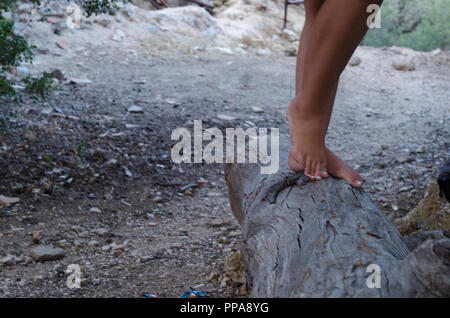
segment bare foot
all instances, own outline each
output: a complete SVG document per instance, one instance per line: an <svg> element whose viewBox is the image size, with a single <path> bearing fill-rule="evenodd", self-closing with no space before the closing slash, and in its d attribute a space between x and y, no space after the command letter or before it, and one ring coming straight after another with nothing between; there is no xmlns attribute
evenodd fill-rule
<svg viewBox="0 0 450 318"><path fill-rule="evenodd" d="M328 172L332 175L336 177L341 178L349 182L353 186L359 188L363 188L364 185L362 177L358 173L357 171L352 168L340 158L328 149L326 149L327 159L327 164Z"/></svg>
<svg viewBox="0 0 450 318"><path fill-rule="evenodd" d="M294 99L287 109L287 117L290 125L291 149L289 156L288 163L289 167L295 171L304 171L305 176L318 180L328 177L327 168L327 156L325 144L325 136L327 128L327 124L322 115L309 111L307 107L302 107L297 99Z"/></svg>

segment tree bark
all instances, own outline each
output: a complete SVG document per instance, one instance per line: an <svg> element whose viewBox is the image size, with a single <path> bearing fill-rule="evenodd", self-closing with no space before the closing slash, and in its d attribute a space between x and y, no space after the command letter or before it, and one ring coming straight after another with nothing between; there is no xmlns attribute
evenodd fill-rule
<svg viewBox="0 0 450 318"><path fill-rule="evenodd" d="M280 170L274 175L262 175L257 164L227 164L225 171L232 210L242 229L243 238L242 247L246 284L250 297L450 297L450 240L444 232L437 231L414 238L403 238L391 221L376 207L365 191L354 188L344 181L332 177L318 182L309 181L303 174L291 171L287 166L288 143L283 139L280 148ZM370 264L377 264L380 269L380 288L368 288L368 282L376 283Z"/></svg>

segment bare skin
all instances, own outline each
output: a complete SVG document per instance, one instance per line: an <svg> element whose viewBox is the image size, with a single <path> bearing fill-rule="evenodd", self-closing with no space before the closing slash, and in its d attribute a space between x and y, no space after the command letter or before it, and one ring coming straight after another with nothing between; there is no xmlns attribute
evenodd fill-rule
<svg viewBox="0 0 450 318"><path fill-rule="evenodd" d="M367 31L367 19L369 15L366 11L368 4L381 4L382 0L305 0L306 19L301 38L296 71L296 96L287 108L287 115L290 126L291 148L288 164L294 171L304 171L305 175L317 180L328 177L328 173L346 180L355 187L363 187L363 180L359 174L325 146L325 138L332 112L340 75L344 69L354 51Z"/></svg>

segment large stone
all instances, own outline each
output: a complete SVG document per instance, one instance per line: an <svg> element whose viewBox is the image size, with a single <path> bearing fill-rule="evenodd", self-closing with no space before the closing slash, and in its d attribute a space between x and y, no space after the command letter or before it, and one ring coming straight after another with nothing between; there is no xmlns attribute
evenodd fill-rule
<svg viewBox="0 0 450 318"><path fill-rule="evenodd" d="M0 195L0 205L7 205L5 206L19 202L20 200L19 198L9 197L5 197L7 196Z"/></svg>
<svg viewBox="0 0 450 318"><path fill-rule="evenodd" d="M62 258L66 255L65 254L64 250L60 248L53 248L55 247L41 245L34 248L30 251L30 255L34 260L39 262L57 260Z"/></svg>
<svg viewBox="0 0 450 318"><path fill-rule="evenodd" d="M348 64L351 66L356 66L360 65L362 61L360 57L354 55L354 56L351 57Z"/></svg>
<svg viewBox="0 0 450 318"><path fill-rule="evenodd" d="M8 255L0 259L0 265L5 265L5 266L13 264L15 260L15 256L14 256L10 254L8 254Z"/></svg>
<svg viewBox="0 0 450 318"><path fill-rule="evenodd" d="M133 113L143 113L143 109L140 107L136 105L135 105L133 106L132 106L128 108L128 112Z"/></svg>
<svg viewBox="0 0 450 318"><path fill-rule="evenodd" d="M403 57L397 57L392 60L392 65L396 70L403 71L413 71L415 70L415 66L414 62L410 59Z"/></svg>

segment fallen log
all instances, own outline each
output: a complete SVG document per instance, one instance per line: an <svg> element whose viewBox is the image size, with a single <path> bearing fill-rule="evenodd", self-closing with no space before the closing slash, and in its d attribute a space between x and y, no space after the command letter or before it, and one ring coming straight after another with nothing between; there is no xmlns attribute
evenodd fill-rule
<svg viewBox="0 0 450 318"><path fill-rule="evenodd" d="M274 175L261 175L258 164L227 164L225 171L232 211L243 229L242 255L245 268L245 283L250 297L450 297L450 240L447 233L440 231L421 233L420 237L410 238L402 237L391 221L377 208L365 191L354 188L344 181L332 177L318 182L310 181L301 173L295 173L287 167L288 144L284 139L280 148L280 170Z"/></svg>

